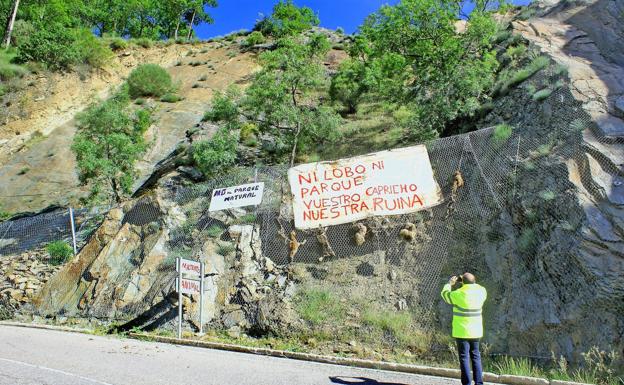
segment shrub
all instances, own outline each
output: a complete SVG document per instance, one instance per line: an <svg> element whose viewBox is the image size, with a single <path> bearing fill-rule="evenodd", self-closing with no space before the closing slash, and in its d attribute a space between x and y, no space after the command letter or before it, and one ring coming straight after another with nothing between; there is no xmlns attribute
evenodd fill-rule
<svg viewBox="0 0 624 385"><path fill-rule="evenodd" d="M236 249L234 245L230 243L218 243L217 248L216 250L218 254L223 256L227 256L234 252Z"/></svg>
<svg viewBox="0 0 624 385"><path fill-rule="evenodd" d="M249 35L245 41L245 46L252 46L264 43L266 40L262 32L258 31L254 31Z"/></svg>
<svg viewBox="0 0 624 385"><path fill-rule="evenodd" d="M224 171L235 163L237 156L236 152L237 148L237 137L226 130L222 128L209 140L195 143L192 148L192 158L195 165L202 173L206 177L212 176Z"/></svg>
<svg viewBox="0 0 624 385"><path fill-rule="evenodd" d="M510 125L506 124L500 124L495 127L493 132L492 137L495 143L500 144L508 140L512 133L512 128Z"/></svg>
<svg viewBox="0 0 624 385"><path fill-rule="evenodd" d="M87 29L81 29L76 31L76 40L74 44L76 52L83 62L84 62L95 68L101 68L111 60L113 56L111 49L107 46L103 40L94 36L92 32Z"/></svg>
<svg viewBox="0 0 624 385"><path fill-rule="evenodd" d="M213 98L211 109L205 113L202 120L205 121L217 122L222 121L232 121L238 118L239 113L237 104L235 100L239 94L237 90L233 88L229 88L226 93L217 92Z"/></svg>
<svg viewBox="0 0 624 385"><path fill-rule="evenodd" d="M59 240L49 243L46 248L47 251L50 256L50 263L53 265L58 265L62 264L66 262L70 259L73 254L73 250L71 246L64 242Z"/></svg>
<svg viewBox="0 0 624 385"><path fill-rule="evenodd" d="M493 364L495 372L503 374L512 375L534 377L543 377L544 373L527 358L516 358L507 356L503 356L497 359Z"/></svg>
<svg viewBox="0 0 624 385"><path fill-rule="evenodd" d="M297 293L295 300L296 309L300 317L316 326L328 320L341 321L345 316L345 309L338 299L333 296L330 291L323 289L303 289Z"/></svg>
<svg viewBox="0 0 624 385"><path fill-rule="evenodd" d="M26 74L26 69L19 65L13 63L13 61L17 55L14 51L10 50L0 50L0 81L5 81L16 77L20 77Z"/></svg>
<svg viewBox="0 0 624 385"><path fill-rule="evenodd" d="M37 28L28 39L22 42L19 47L19 51L18 62L26 62L33 61L46 63L50 69L67 69L80 61L80 57L74 46L75 36L73 31L59 24L53 24L45 28Z"/></svg>
<svg viewBox="0 0 624 385"><path fill-rule="evenodd" d="M170 103L176 103L183 100L184 98L178 95L171 93L166 93L160 100L160 101Z"/></svg>
<svg viewBox="0 0 624 385"><path fill-rule="evenodd" d="M138 98L135 100L135 104L140 105L144 105L146 102L146 100L142 98Z"/></svg>
<svg viewBox="0 0 624 385"><path fill-rule="evenodd" d="M381 311L375 310L368 308L362 316L362 319L365 324L379 332L391 334L398 344L404 345L421 347L422 341L418 341L419 337L413 328L413 321L410 313L405 311L399 312Z"/></svg>
<svg viewBox="0 0 624 385"><path fill-rule="evenodd" d="M144 48L150 48L153 46L153 42L151 39L145 38L140 38L133 41L140 46Z"/></svg>
<svg viewBox="0 0 624 385"><path fill-rule="evenodd" d="M219 237L223 233L224 229L221 227L217 225L211 225L207 230L208 237L209 236L215 238Z"/></svg>
<svg viewBox="0 0 624 385"><path fill-rule="evenodd" d="M114 37L110 39L110 41L109 45L111 49L115 51L119 50L123 50L127 48L128 48L128 41L122 38L118 37Z"/></svg>
<svg viewBox="0 0 624 385"><path fill-rule="evenodd" d="M533 94L532 99L535 101L542 101L546 99L551 95L553 91L551 89L547 88L545 88Z"/></svg>
<svg viewBox="0 0 624 385"><path fill-rule="evenodd" d="M128 79L129 93L132 98L144 96L150 96L161 97L173 89L171 77L165 69L155 64L145 64L138 67L132 71Z"/></svg>
<svg viewBox="0 0 624 385"><path fill-rule="evenodd" d="M250 122L246 122L241 125L240 134L240 139L243 143L251 139L255 139L259 132L259 127L255 124Z"/></svg>
<svg viewBox="0 0 624 385"><path fill-rule="evenodd" d="M498 83L496 87L496 93L504 95L508 92L510 88L515 86L521 83L535 74L542 69L549 65L549 59L544 56L539 56L532 61L528 66L509 75Z"/></svg>

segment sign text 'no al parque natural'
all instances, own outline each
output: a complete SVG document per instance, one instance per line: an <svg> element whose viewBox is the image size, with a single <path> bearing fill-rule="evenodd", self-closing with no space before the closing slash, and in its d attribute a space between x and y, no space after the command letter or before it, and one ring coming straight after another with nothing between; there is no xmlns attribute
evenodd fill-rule
<svg viewBox="0 0 624 385"><path fill-rule="evenodd" d="M304 164L289 169L288 176L292 194L296 229L309 229L352 222L374 215L393 215L410 213L437 205L442 201L440 188L435 180L426 147L422 145L386 151L335 161Z"/></svg>

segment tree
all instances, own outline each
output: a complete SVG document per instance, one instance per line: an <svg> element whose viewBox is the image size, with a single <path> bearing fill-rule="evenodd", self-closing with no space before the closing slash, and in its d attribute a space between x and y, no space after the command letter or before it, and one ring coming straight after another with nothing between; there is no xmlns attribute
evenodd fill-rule
<svg viewBox="0 0 624 385"><path fill-rule="evenodd" d="M19 1L21 0L14 0L12 10L8 18L4 36L4 40L3 44L6 49L8 49L11 41L11 36L13 29L19 6Z"/></svg>
<svg viewBox="0 0 624 385"><path fill-rule="evenodd" d="M130 193L136 174L134 165L144 152L146 147L143 135L150 123L148 110L139 110L134 119L130 118L126 109L127 97L112 99L91 107L78 116L78 131L73 140L72 149L76 156L80 182L91 186L91 199L95 199L112 194L116 202L121 202L124 195Z"/></svg>
<svg viewBox="0 0 624 385"><path fill-rule="evenodd" d="M498 27L489 12L481 10L490 7L492 2L478 1L478 6L471 14L466 32L459 33L455 26L458 16L464 5L464 0L404 0L393 6L384 5L375 13L369 16L360 28L361 35L354 43L350 53L353 61L343 65L334 79L334 97L348 102L347 106L352 110L365 92L374 93L377 97L400 106L406 106L411 113L411 118L404 119L414 139L427 139L442 132L448 123L459 117L472 115L483 101L489 99L488 91L493 84L495 72L498 64L491 49L491 43Z"/></svg>
<svg viewBox="0 0 624 385"><path fill-rule="evenodd" d="M326 78L322 60L329 49L329 43L324 36L314 35L305 43L295 38L285 38L278 41L278 47L273 51L263 53L260 58L263 68L255 74L252 83L237 101L234 93L216 98L211 109L205 117L210 120L225 122L231 127L238 125L244 120L256 124L262 132L268 133L290 146L290 164L293 165L299 146L333 140L337 137L336 129L341 119L333 109L319 103L317 91L326 85Z"/></svg>
<svg viewBox="0 0 624 385"><path fill-rule="evenodd" d="M274 5L272 15L259 21L254 28L266 35L271 35L280 38L280 37L293 36L320 24L319 19L312 9L305 7L297 7L292 0L281 0Z"/></svg>

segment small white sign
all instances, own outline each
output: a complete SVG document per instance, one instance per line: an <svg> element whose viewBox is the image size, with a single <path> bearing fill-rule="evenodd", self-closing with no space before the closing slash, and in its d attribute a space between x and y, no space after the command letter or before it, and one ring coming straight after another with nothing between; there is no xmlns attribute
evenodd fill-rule
<svg viewBox="0 0 624 385"><path fill-rule="evenodd" d="M182 294L196 295L201 293L200 281L192 279L182 278L181 281L181 286L179 289ZM178 278L177 280L179 282L180 282Z"/></svg>
<svg viewBox="0 0 624 385"><path fill-rule="evenodd" d="M190 275L195 276L200 276L201 272L201 263L197 261L194 261L180 258L180 267L181 273Z"/></svg>
<svg viewBox="0 0 624 385"><path fill-rule="evenodd" d="M209 211L217 211L234 208L247 206L258 205L261 203L264 189L264 182L255 183L223 188L214 189L212 195Z"/></svg>

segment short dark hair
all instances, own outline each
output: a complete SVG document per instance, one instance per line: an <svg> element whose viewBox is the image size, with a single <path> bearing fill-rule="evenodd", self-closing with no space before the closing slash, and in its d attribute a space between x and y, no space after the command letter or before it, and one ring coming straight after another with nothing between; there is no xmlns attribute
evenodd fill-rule
<svg viewBox="0 0 624 385"><path fill-rule="evenodd" d="M476 281L476 279L474 275L468 272L467 272L462 275L462 282L465 283L470 284L474 284Z"/></svg>

